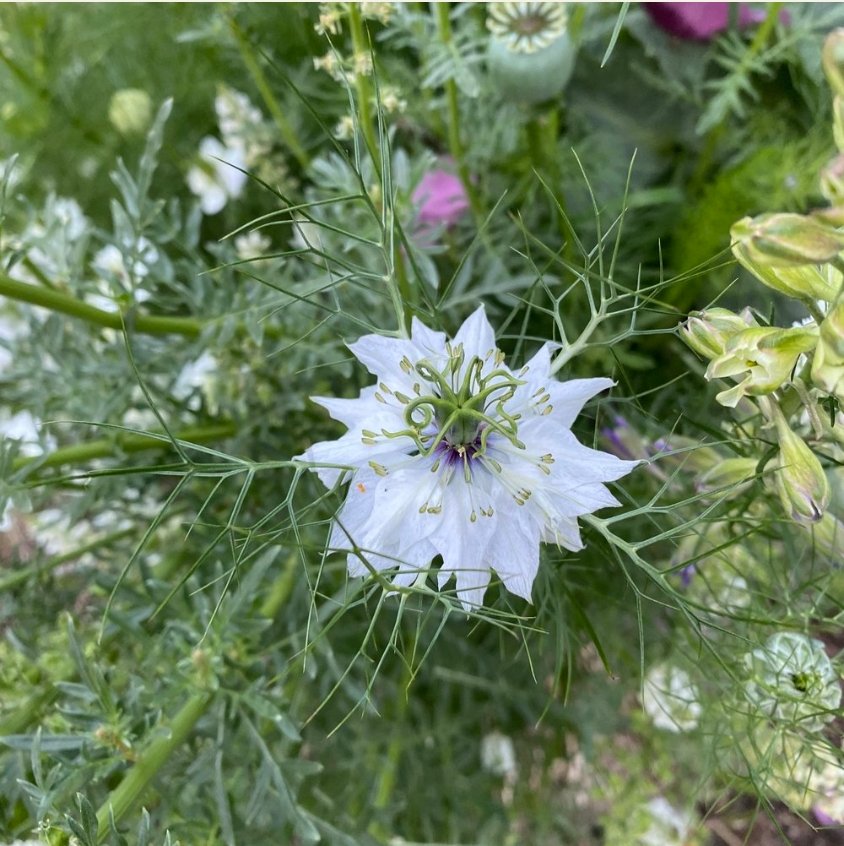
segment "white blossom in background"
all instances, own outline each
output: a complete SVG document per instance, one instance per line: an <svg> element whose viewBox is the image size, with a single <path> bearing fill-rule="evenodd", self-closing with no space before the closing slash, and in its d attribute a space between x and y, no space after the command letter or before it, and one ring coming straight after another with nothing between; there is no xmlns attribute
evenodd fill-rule
<svg viewBox="0 0 844 846"><path fill-rule="evenodd" d="M86 293L86 302L102 310L115 313L120 310L118 298L129 294L136 305L145 302L151 298L151 293L135 284L147 277L151 266L160 259L158 250L149 240L141 236L134 245L130 245L124 250L113 244L106 245L95 254L92 265L97 274L96 285L98 291ZM127 256L130 262L127 267Z"/></svg>
<svg viewBox="0 0 844 846"><path fill-rule="evenodd" d="M215 400L216 375L218 368L218 361L210 352L205 351L195 360L185 365L178 375L172 389L173 396L177 399L187 401L187 406L192 410L198 410L202 397L213 411Z"/></svg>
<svg viewBox="0 0 844 846"><path fill-rule="evenodd" d="M820 730L827 723L834 719L840 708L842 695L839 677L826 653L823 643L796 632L781 632L771 636L764 645L747 654L744 661L750 675L745 687L746 695L755 708L765 716L799 724L809 730Z"/></svg>
<svg viewBox="0 0 844 846"><path fill-rule="evenodd" d="M677 733L692 730L697 726L702 712L698 690L687 673L679 667L666 664L654 666L648 673L643 681L642 702L644 710L657 728Z"/></svg>
<svg viewBox="0 0 844 846"><path fill-rule="evenodd" d="M271 246L271 240L259 230L253 230L249 232L238 236L234 240L234 245L236 253L239 259L245 261L261 258L267 253Z"/></svg>
<svg viewBox="0 0 844 846"><path fill-rule="evenodd" d="M12 348L18 340L28 334L29 328L26 322L15 315L8 312L0 313L0 380L4 379L4 373L13 363L14 359Z"/></svg>
<svg viewBox="0 0 844 846"><path fill-rule="evenodd" d="M502 777L509 781L514 781L517 774L517 764L514 746L510 737L498 731L494 731L483 736L481 744L481 762L484 770L494 775Z"/></svg>
<svg viewBox="0 0 844 846"><path fill-rule="evenodd" d="M245 151L240 145L226 147L215 137L207 136L200 141L199 161L190 168L187 175L188 188L199 198L201 209L205 215L214 215L221 211L230 199L237 198L242 193L247 177L243 170L247 167Z"/></svg>
<svg viewBox="0 0 844 846"><path fill-rule="evenodd" d="M41 422L28 411L24 410L6 418L7 411L0 411L0 437L20 442L19 453L24 456L33 457L43 455L46 446L48 450L55 447L55 439L49 435L42 437L40 433Z"/></svg>
<svg viewBox="0 0 844 846"><path fill-rule="evenodd" d="M546 541L575 552L583 547L576 518L619 503L603 484L628 474L639 463L584 447L569 429L587 400L614 384L606 377L559 382L551 376L551 346L546 344L518 373L507 368L482 306L466 320L452 341L414 318L409 340L367 335L350 345L350 350L378 379L355 399L312 398L350 430L341 438L312 445L298 460L309 462L327 487L349 480L348 497L333 522L328 549L347 552L348 572L353 576L396 569L393 584L407 587L423 574L438 554L444 559L438 574L440 589L454 576L458 595L465 608L480 607L493 570L509 591L529 600L539 564L539 544Z"/></svg>
<svg viewBox="0 0 844 846"><path fill-rule="evenodd" d="M685 846L697 822L693 813L687 810L678 809L663 797L659 796L651 800L644 807L650 817L650 825L646 832L638 837L635 842L635 846Z"/></svg>

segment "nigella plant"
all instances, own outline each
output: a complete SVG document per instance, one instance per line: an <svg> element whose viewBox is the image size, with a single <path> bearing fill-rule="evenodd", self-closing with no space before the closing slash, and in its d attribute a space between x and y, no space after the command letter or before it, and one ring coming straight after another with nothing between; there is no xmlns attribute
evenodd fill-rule
<svg viewBox="0 0 844 846"><path fill-rule="evenodd" d="M528 600L539 565L539 543L548 542L574 552L584 547L576 518L619 503L604 485L629 473L638 464L581 445L569 429L587 400L614 384L606 377L559 382L552 377L551 347L547 343L518 371L510 370L496 345L494 333L482 306L467 319L452 340L414 318L411 338L397 339L368 334L349 346L352 352L378 380L355 399L313 398L350 430L339 439L314 444L298 459L308 462L327 486L350 481L346 501L334 519L328 549L347 552L349 574L356 577L380 571L394 571L392 584L404 588L425 577L434 557L443 557L437 580L441 588L455 575L457 594L466 609L481 605L493 570L508 590Z"/></svg>

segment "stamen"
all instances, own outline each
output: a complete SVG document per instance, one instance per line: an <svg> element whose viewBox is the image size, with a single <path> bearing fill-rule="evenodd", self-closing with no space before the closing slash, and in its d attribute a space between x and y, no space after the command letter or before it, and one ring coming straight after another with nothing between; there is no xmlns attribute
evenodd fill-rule
<svg viewBox="0 0 844 846"><path fill-rule="evenodd" d="M380 393L376 391L374 395L375 399L379 402L383 404L387 404L385 399Z"/></svg>
<svg viewBox="0 0 844 846"><path fill-rule="evenodd" d="M368 464L373 471L378 475L383 477L388 475L388 470L382 465L377 462L373 461L369 461Z"/></svg>
<svg viewBox="0 0 844 846"><path fill-rule="evenodd" d="M388 395L392 394L393 393L391 389L383 382L382 381L379 385L379 386L384 393Z"/></svg>

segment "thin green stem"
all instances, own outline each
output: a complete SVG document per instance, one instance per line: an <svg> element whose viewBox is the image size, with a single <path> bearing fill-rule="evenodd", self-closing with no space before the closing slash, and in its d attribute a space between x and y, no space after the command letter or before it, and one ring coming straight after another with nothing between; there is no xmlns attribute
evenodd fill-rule
<svg viewBox="0 0 844 846"><path fill-rule="evenodd" d="M140 333L157 335L170 334L178 334L189 337L197 337L203 328L203 322L194 318L147 315L128 310L123 315L98 309L71 295L55 290L20 282L0 273L0 295L19 301L28 303L84 320L95 325L120 331L125 327Z"/></svg>
<svg viewBox="0 0 844 846"><path fill-rule="evenodd" d="M358 116L365 143L378 173L381 173L380 151L374 128L371 104L372 90L369 78L366 74L355 72L355 84L357 99ZM368 55L371 50L366 33L359 3L348 3L350 29L355 60L359 55Z"/></svg>
<svg viewBox="0 0 844 846"><path fill-rule="evenodd" d="M481 219L483 214L479 199L470 175L465 159L465 152L460 134L460 115L457 86L453 78L448 78L444 85L448 115L447 133L450 153L455 161L458 173L469 200L472 211L476 219ZM449 3L438 2L433 4L435 8L437 23L441 39L444 45L448 46L452 40L452 34Z"/></svg>
<svg viewBox="0 0 844 846"><path fill-rule="evenodd" d="M97 813L98 830L97 843L103 843L108 839L110 832L110 816L117 825L134 805L174 751L184 743L212 700L212 694L203 691L195 694L188 700L171 722L166 736L159 736L149 745L118 786L111 793Z"/></svg>
<svg viewBox="0 0 844 846"><path fill-rule="evenodd" d="M156 437L149 435L121 432L116 432L113 437L62 447L45 457L19 456L12 464L13 472L36 463L39 470L67 465L81 464L99 458L104 458L120 453L133 453L151 449L168 449L172 442L162 433ZM188 443L201 443L218 440L235 435L238 429L232 421L212 424L189 427L175 433L175 439Z"/></svg>
<svg viewBox="0 0 844 846"><path fill-rule="evenodd" d="M267 109L270 113L285 143L302 168L306 168L309 163L309 155L286 116L274 94L270 85L257 59L250 43L242 29L235 20L233 16L229 16L229 26L236 42L243 61Z"/></svg>

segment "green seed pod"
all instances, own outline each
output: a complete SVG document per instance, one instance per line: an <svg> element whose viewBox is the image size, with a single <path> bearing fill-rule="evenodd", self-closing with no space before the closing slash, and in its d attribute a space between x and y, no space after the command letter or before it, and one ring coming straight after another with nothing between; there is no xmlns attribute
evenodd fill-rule
<svg viewBox="0 0 844 846"><path fill-rule="evenodd" d="M544 2L490 3L487 25L492 34L487 51L488 68L492 78L502 95L517 102L538 103L556 96L564 89L572 74L576 50L566 30L567 15L563 4Z"/></svg>
<svg viewBox="0 0 844 846"><path fill-rule="evenodd" d="M819 460L802 438L791 430L783 415L779 413L776 420L777 435L780 449L777 461L777 468L774 478L777 490L784 509L789 516L797 522L805 524L815 523L821 520L829 503L830 489L826 475Z"/></svg>
<svg viewBox="0 0 844 846"><path fill-rule="evenodd" d="M820 326L819 340L814 353L811 372L812 381L826 392L837 396L844 402L844 302L839 302L827 315Z"/></svg>

